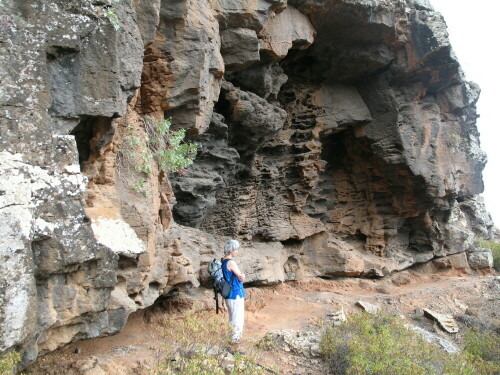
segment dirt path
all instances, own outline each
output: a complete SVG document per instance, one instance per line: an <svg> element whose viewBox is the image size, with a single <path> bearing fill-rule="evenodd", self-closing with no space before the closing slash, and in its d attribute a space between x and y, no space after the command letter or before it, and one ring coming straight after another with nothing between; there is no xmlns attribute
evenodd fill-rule
<svg viewBox="0 0 500 375"><path fill-rule="evenodd" d="M245 342L243 346L249 348L268 332L280 329L293 330L302 330L317 326L319 322L326 319L328 312L336 311L342 306L348 315L363 310L355 304L360 299L381 307L384 311L403 315L410 319L416 308L429 308L433 310L458 316L465 315L482 320L500 319L500 278L493 276L470 276L452 271L429 275L406 271L389 278L378 280L343 278L333 280L313 279L279 285L263 289L250 288L245 321ZM147 374L143 370L157 359L158 349L163 343L156 330L155 317L166 313L158 308L132 314L124 330L115 336L94 339L71 344L38 360L30 369L31 374L97 375L101 374ZM285 358L265 354L262 358L264 364L277 366L285 373L295 373ZM198 299L208 306L214 305L210 290L199 290L191 298ZM110 364L104 372L97 371L94 363L103 362ZM438 333L445 337L459 342L460 337L447 337L443 332ZM435 328L432 322L422 322L431 330Z"/></svg>

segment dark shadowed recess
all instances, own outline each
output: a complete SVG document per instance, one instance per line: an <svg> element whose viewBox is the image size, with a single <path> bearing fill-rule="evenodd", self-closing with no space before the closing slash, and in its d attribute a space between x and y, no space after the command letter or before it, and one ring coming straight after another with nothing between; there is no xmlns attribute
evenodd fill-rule
<svg viewBox="0 0 500 375"><path fill-rule="evenodd" d="M75 136L79 157L79 161L80 165L89 160L93 152L94 153L98 154L102 149L111 142L114 134L114 129L111 124L112 120L111 118L99 116L82 116L80 121L76 127L69 134Z"/></svg>

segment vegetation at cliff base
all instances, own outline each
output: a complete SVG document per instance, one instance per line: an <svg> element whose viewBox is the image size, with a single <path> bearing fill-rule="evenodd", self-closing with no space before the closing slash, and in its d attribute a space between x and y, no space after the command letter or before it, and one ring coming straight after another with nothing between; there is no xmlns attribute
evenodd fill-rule
<svg viewBox="0 0 500 375"><path fill-rule="evenodd" d="M332 372L337 375L384 375L388 374L415 375L428 375L432 374L441 375L486 375L493 374L500 370L499 363L491 360L485 353L494 354L491 350L478 349L477 339L472 340L477 344L467 344L464 350L459 354L448 354L436 346L427 342L419 335L405 326L404 322L400 317L380 314L375 315L363 314L351 316L348 321L337 327L328 327L322 338L321 345L321 355L327 361ZM496 338L490 337L494 345L500 346L500 341Z"/></svg>
<svg viewBox="0 0 500 375"><path fill-rule="evenodd" d="M208 311L191 312L181 316L167 316L158 323L158 332L165 339L162 347L158 349L157 362L154 374L161 375L171 375L175 374L192 375L263 375L268 373L258 364L255 355L230 354L228 350L233 346L230 341L231 328L225 315L215 315Z"/></svg>
<svg viewBox="0 0 500 375"><path fill-rule="evenodd" d="M21 357L19 353L15 352L9 352L0 357L0 375L11 375L15 373L14 371L16 367L17 363L21 361Z"/></svg>
<svg viewBox="0 0 500 375"><path fill-rule="evenodd" d="M467 328L464 335L464 352L473 358L478 358L490 365L499 373L500 371L500 336L495 332L484 332L476 328Z"/></svg>

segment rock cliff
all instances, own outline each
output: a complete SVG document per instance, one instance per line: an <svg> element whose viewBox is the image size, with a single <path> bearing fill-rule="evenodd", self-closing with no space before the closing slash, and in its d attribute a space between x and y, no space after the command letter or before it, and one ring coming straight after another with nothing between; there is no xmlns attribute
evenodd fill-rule
<svg viewBox="0 0 500 375"><path fill-rule="evenodd" d="M206 263L220 255L223 242L230 237L243 241L242 261L251 285L263 285L312 276L384 276L436 258L464 252L474 268L491 267L491 255L475 246L474 236L490 237L493 224L479 195L483 190L481 173L487 158L480 149L476 120L477 85L466 80L448 40L445 22L426 0L52 0L0 1L0 261L0 351L21 350L24 363L75 340L114 334L122 329L130 312L152 305L159 296L207 284ZM189 139L199 145L196 163L184 174L165 175L153 161L148 168L137 167L147 159L148 118L172 118L173 128L186 128Z"/></svg>

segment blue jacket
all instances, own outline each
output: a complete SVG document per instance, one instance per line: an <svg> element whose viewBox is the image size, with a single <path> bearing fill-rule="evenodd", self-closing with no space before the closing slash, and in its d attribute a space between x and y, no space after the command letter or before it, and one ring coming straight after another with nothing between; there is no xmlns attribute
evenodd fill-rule
<svg viewBox="0 0 500 375"><path fill-rule="evenodd" d="M227 259L222 262L222 269L223 275L225 280L230 282L231 286L231 291L227 299L236 299L238 296L242 298L246 297L244 289L243 284L238 278L232 271L228 270L227 265L230 260Z"/></svg>

